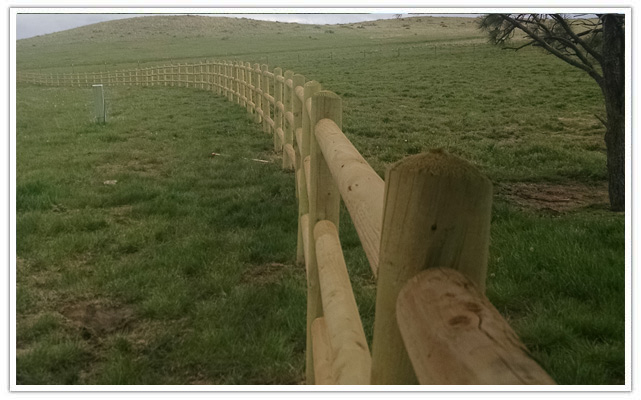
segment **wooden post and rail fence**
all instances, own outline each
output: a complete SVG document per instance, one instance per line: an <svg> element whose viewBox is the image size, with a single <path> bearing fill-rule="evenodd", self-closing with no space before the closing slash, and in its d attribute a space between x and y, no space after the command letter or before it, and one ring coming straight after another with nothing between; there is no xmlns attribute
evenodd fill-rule
<svg viewBox="0 0 641 400"><path fill-rule="evenodd" d="M93 85L162 86L192 87L211 91L246 109L251 118L273 137L274 150L282 153L282 168L295 171L296 195L299 204L297 262L307 269L307 321L306 380L308 384L334 385L467 384L549 385L555 382L531 357L514 332L484 295L489 243L492 193L492 183L468 162L439 150L407 157L389 167L383 181L342 132L342 105L340 97L301 75L277 68L272 71L265 65L226 61L199 62L107 72L52 74L18 73L17 81L43 85L85 87ZM374 330L371 351L366 339L341 248L338 229L341 199L348 210L377 283Z"/></svg>

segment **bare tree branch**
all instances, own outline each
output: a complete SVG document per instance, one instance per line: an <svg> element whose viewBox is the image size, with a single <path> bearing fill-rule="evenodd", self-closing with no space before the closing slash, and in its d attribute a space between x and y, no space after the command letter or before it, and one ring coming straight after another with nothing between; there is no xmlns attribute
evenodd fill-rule
<svg viewBox="0 0 641 400"><path fill-rule="evenodd" d="M579 37L581 37L590 34L592 34L601 33L603 30L599 28L597 29L589 29L583 32L582 32L575 34Z"/></svg>
<svg viewBox="0 0 641 400"><path fill-rule="evenodd" d="M594 69L593 65L574 43L570 40L563 37L557 36L549 36L549 39L557 41L563 43L564 47L571 48L574 52L570 54L576 55L584 64L593 69Z"/></svg>
<svg viewBox="0 0 641 400"><path fill-rule="evenodd" d="M504 50L514 50L516 51L528 46L532 45L538 42L535 41L533 40L529 42L528 42L523 45L516 47L503 47Z"/></svg>
<svg viewBox="0 0 641 400"><path fill-rule="evenodd" d="M519 28L548 51L569 64L587 72L601 86L603 82L603 77L593 67L577 61L571 57L558 50L549 44L539 35L532 30L524 23L511 17L507 14L499 14L502 18Z"/></svg>
<svg viewBox="0 0 641 400"><path fill-rule="evenodd" d="M577 43L584 48L586 52L590 54L595 59L600 63L602 63L603 59L601 55L592 47L586 44L578 35L574 33L570 26L567 23L560 15L553 13L551 17L561 25L569 36Z"/></svg>

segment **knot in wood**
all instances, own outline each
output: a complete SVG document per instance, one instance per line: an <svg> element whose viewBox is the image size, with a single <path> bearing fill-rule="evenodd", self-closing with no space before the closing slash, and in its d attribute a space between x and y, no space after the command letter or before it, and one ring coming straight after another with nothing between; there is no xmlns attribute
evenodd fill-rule
<svg viewBox="0 0 641 400"><path fill-rule="evenodd" d="M449 325L455 327L469 325L471 321L469 317L463 315L459 315L450 319L448 322Z"/></svg>

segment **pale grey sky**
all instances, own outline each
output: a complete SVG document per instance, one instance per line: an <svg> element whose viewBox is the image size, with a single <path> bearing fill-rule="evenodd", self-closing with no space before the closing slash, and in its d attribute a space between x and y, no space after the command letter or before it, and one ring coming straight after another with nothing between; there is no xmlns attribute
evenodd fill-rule
<svg viewBox="0 0 641 400"><path fill-rule="evenodd" d="M77 27L110 20L159 14L32 14L16 14L16 38L21 39L71 29ZM273 21L319 24L333 24L366 21L381 19L394 18L396 14L373 13L369 14L329 14L208 14L212 16L240 17ZM476 16L472 14L428 14L436 16Z"/></svg>

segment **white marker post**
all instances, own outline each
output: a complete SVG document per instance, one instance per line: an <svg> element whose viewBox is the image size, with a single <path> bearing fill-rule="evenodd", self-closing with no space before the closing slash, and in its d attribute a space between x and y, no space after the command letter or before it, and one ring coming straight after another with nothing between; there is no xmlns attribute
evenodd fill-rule
<svg viewBox="0 0 641 400"><path fill-rule="evenodd" d="M92 84L94 94L95 112L96 123L106 123L106 112L104 99L103 86L102 84Z"/></svg>

